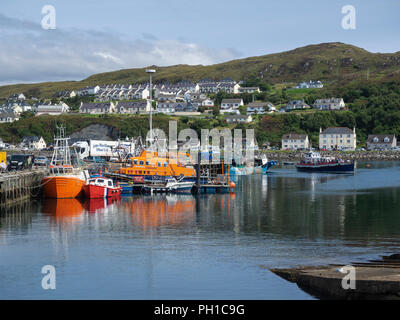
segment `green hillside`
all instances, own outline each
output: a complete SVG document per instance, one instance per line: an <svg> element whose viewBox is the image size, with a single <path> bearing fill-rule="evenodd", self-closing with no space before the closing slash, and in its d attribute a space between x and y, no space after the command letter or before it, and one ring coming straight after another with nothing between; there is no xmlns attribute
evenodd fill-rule
<svg viewBox="0 0 400 320"><path fill-rule="evenodd" d="M391 80L400 81L400 52L386 54L372 53L358 47L341 43L324 43L315 45L311 45L280 53L235 60L214 65L202 66L179 65L164 67L151 66L157 69L154 82L176 82L183 79L197 81L203 78L221 79L229 76L237 81L255 77L271 84L276 84L284 82L297 82L305 80L320 80L335 85L362 79L371 81L384 80ZM96 74L81 81L48 82L44 83L8 85L0 87L0 97L7 97L13 93L22 92L38 97L51 97L56 91L77 89L90 85L117 83L131 83L146 82L148 78L145 72L145 68L136 68Z"/></svg>

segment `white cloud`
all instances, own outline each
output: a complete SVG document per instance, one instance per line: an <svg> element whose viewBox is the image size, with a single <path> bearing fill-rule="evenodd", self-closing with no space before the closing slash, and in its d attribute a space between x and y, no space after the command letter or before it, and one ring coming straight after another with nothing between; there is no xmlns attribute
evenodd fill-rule
<svg viewBox="0 0 400 320"><path fill-rule="evenodd" d="M212 49L193 43L188 43L177 40L160 40L151 35L143 34L142 39L132 40L125 40L121 36L105 32L81 30L44 30L37 24L8 17L0 14L0 83L28 82L54 80L79 80L95 73L110 71L126 68L141 67L152 65L164 66L178 64L211 64L237 58L240 54L233 49Z"/></svg>

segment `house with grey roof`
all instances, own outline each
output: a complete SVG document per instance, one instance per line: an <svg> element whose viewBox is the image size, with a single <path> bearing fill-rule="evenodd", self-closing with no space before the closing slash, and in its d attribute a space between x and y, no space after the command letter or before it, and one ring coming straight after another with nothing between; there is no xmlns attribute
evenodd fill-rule
<svg viewBox="0 0 400 320"><path fill-rule="evenodd" d="M163 102L158 102L156 108L157 112L166 114L185 113L190 113L197 112L198 110L198 106L189 102L176 102L167 101Z"/></svg>
<svg viewBox="0 0 400 320"><path fill-rule="evenodd" d="M252 102L247 105L247 114L260 114L271 113L276 111L276 107L270 102Z"/></svg>
<svg viewBox="0 0 400 320"><path fill-rule="evenodd" d="M150 102L148 101L118 101L116 105L116 112L120 114L134 114L145 113L150 111Z"/></svg>
<svg viewBox="0 0 400 320"><path fill-rule="evenodd" d="M22 138L21 147L24 147L35 150L41 150L46 148L46 143L42 136L26 136Z"/></svg>
<svg viewBox="0 0 400 320"><path fill-rule="evenodd" d="M219 92L219 88L217 83L212 81L213 82L203 82L199 83L199 92L204 93L213 93L215 94Z"/></svg>
<svg viewBox="0 0 400 320"><path fill-rule="evenodd" d="M240 85L235 82L225 81L224 82L220 82L217 84L217 88L218 92L221 91L228 93L236 94L239 93Z"/></svg>
<svg viewBox="0 0 400 320"><path fill-rule="evenodd" d="M340 110L345 108L345 104L343 98L329 98L327 99L319 99L315 100L314 105L313 103L313 108L321 110Z"/></svg>
<svg viewBox="0 0 400 320"><path fill-rule="evenodd" d="M229 115L225 116L225 121L228 123L249 123L253 121L252 117L251 115L247 115L236 114L232 115Z"/></svg>
<svg viewBox="0 0 400 320"><path fill-rule="evenodd" d="M94 114L105 114L114 113L115 111L115 105L113 102L93 103L84 103L82 101L79 109L79 113Z"/></svg>
<svg viewBox="0 0 400 320"><path fill-rule="evenodd" d="M309 105L304 102L304 100L292 100L284 107L285 109L285 111L300 110L305 109L309 109L310 107Z"/></svg>
<svg viewBox="0 0 400 320"><path fill-rule="evenodd" d="M308 135L304 134L292 133L287 133L282 136L281 143L281 149L284 150L305 150L309 149L310 145L309 144L309 140Z"/></svg>
<svg viewBox="0 0 400 320"><path fill-rule="evenodd" d="M0 111L0 123L11 123L19 120L20 116L15 114L16 113L5 111Z"/></svg>
<svg viewBox="0 0 400 320"><path fill-rule="evenodd" d="M319 142L319 148L327 150L356 150L356 139L357 138L355 128L352 130L346 127L330 127L324 130L320 127Z"/></svg>
<svg viewBox="0 0 400 320"><path fill-rule="evenodd" d="M61 115L61 114L69 112L69 108L70 109L68 105L62 102L61 103L57 105L49 104L50 105L44 104L40 104L37 106L36 113L35 115L38 116L46 114L47 115Z"/></svg>
<svg viewBox="0 0 400 320"><path fill-rule="evenodd" d="M397 145L397 139L395 135L393 134L386 134L388 135L382 134L371 134L373 135L368 135L367 144L367 149L370 150L390 150L396 147Z"/></svg>

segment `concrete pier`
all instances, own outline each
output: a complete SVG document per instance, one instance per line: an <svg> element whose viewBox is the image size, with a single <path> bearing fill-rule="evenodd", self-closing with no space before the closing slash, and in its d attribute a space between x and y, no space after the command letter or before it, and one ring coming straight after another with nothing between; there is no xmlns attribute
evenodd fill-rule
<svg viewBox="0 0 400 320"><path fill-rule="evenodd" d="M9 204L19 200L28 199L36 196L40 194L41 189L40 187L41 181L46 174L48 169L42 168L38 168L30 170L17 171L2 173L0 175L0 204L1 206Z"/></svg>
<svg viewBox="0 0 400 320"><path fill-rule="evenodd" d="M342 285L342 281L345 275L338 271L344 265L333 265L318 267L304 267L285 269L269 269L275 274L289 281L297 284L299 288L313 296L322 299L339 299L352 300L367 299L400 300L400 259L384 259L382 260L376 260L365 263L351 263L355 271L355 289L350 288L344 289Z"/></svg>

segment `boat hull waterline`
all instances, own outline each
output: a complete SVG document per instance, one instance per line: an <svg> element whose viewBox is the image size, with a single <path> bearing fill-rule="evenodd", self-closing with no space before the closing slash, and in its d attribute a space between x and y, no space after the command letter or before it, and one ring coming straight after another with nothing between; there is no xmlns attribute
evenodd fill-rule
<svg viewBox="0 0 400 320"><path fill-rule="evenodd" d="M336 163L334 164L318 165L300 164L296 165L296 167L298 171L309 172L332 172L339 173L344 172L342 173L354 172L354 163Z"/></svg>
<svg viewBox="0 0 400 320"><path fill-rule="evenodd" d="M109 188L101 186L90 184L83 186L85 196L91 199L98 198L104 198L118 196L121 194L122 189L121 187L117 188Z"/></svg>
<svg viewBox="0 0 400 320"><path fill-rule="evenodd" d="M46 176L42 181L44 196L47 198L57 198L61 199L70 198L75 198L83 196L83 188L87 181L79 176Z"/></svg>

